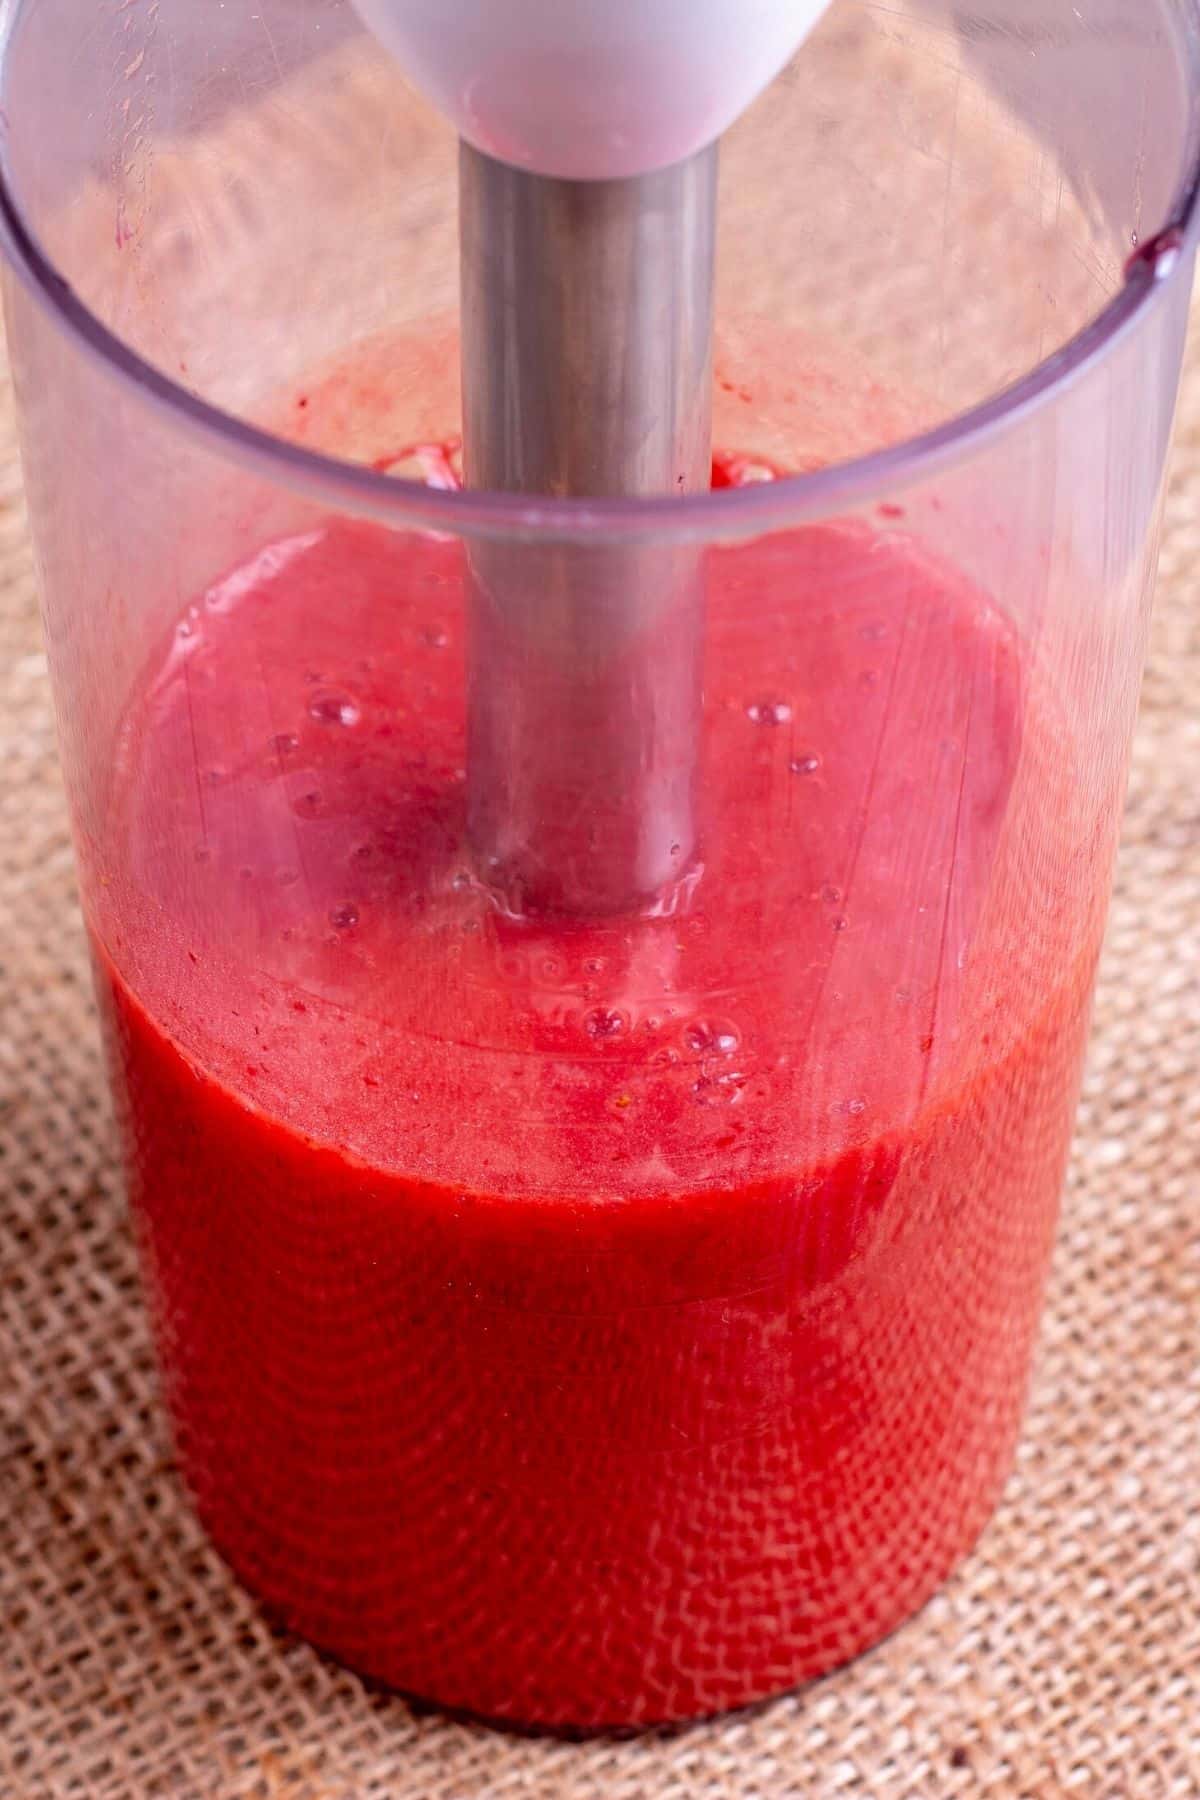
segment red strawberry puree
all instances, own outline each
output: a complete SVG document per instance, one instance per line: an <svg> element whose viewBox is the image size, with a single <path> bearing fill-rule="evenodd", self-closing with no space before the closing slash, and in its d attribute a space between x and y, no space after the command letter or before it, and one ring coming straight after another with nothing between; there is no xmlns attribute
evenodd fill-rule
<svg viewBox="0 0 1200 1800"><path fill-rule="evenodd" d="M1011 1463L1067 1146L1099 924L1096 902L1057 879L1038 845L1070 840L1072 749L1004 615L891 520L809 528L710 556L698 875L673 916L588 923L507 918L475 882L465 844L464 597L458 544L343 522L276 544L196 600L129 706L112 784L110 834L121 870L100 884L91 922L130 1167L184 1470L217 1545L283 1621L388 1684L496 1719L577 1727L643 1723L733 1707L829 1669L892 1629L929 1596L982 1528Z"/></svg>

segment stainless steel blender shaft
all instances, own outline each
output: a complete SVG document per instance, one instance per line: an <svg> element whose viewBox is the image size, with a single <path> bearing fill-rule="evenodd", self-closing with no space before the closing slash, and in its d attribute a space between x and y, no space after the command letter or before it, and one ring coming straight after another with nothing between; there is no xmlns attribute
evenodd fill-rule
<svg viewBox="0 0 1200 1800"><path fill-rule="evenodd" d="M601 497L681 494L707 487L710 479L713 285L717 155L715 146L672 168L628 180L580 182L530 175L462 145L460 172L464 461L468 485L534 495ZM491 542L473 546L469 710L470 829L485 877L518 909L608 913L651 902L686 869L694 847L694 770L699 722L701 573L697 552L665 546L590 545L574 537L552 546Z"/></svg>

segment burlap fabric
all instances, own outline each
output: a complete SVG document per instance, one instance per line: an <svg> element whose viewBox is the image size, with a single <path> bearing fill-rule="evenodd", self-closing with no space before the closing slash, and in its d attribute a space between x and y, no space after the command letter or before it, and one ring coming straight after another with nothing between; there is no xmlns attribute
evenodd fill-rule
<svg viewBox="0 0 1200 1800"><path fill-rule="evenodd" d="M1090 1071L1028 1429L1006 1501L976 1554L927 1611L876 1652L826 1682L747 1716L627 1742L574 1745L517 1739L415 1713L270 1629L204 1541L173 1471L113 1152L71 868L6 381L0 399L0 741L3 747L0 858L0 1794L20 1800L62 1796L344 1800L368 1796L552 1800L682 1800L686 1796L771 1800L814 1795L1192 1796L1200 1793L1200 1008L1200 613L1200 357L1193 357L1175 463L1154 641Z"/></svg>
<svg viewBox="0 0 1200 1800"><path fill-rule="evenodd" d="M270 1629L204 1540L174 1473L114 1156L76 901L6 380L0 407L0 1179L0 1799L362 1800L788 1800L845 1793L885 1800L941 1795L1139 1797L1200 1796L1200 808L1200 611L1200 352L1185 390L1151 663L1081 1126L1028 1427L1007 1499L977 1552L926 1612L866 1659L809 1690L749 1714L681 1731L578 1745L510 1737L416 1712Z"/></svg>

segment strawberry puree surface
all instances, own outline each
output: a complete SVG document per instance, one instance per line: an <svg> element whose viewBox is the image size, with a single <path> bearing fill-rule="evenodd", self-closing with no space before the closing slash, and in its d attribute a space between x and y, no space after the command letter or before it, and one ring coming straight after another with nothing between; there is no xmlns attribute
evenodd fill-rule
<svg viewBox="0 0 1200 1800"><path fill-rule="evenodd" d="M95 958L183 1468L218 1546L279 1617L366 1672L437 1702L520 1723L594 1728L703 1714L775 1692L850 1657L899 1623L931 1594L987 1520L1013 1455L1068 1140L1099 928L1091 898L1050 877L1029 902L1040 834L1068 830L1073 772L1065 731L1033 692L1025 649L989 599L890 522L816 526L709 555L698 849L666 916L589 921L510 918L477 881L466 843L465 576L457 543L338 521L272 545L195 600L128 707L112 781L109 835L120 866L91 908ZM729 458L717 471L725 485L762 474Z"/></svg>

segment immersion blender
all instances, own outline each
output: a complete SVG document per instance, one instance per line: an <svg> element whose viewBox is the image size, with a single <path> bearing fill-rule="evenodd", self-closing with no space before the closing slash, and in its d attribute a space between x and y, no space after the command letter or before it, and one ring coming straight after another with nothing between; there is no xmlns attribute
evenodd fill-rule
<svg viewBox="0 0 1200 1800"><path fill-rule="evenodd" d="M718 138L786 63L823 11L827 0L656 0L600 6L593 0L525 0L501 8L486 0L359 0L362 15L459 131L464 469L468 486L496 491L596 498L686 494L709 486ZM532 577L528 545L480 545L472 552L469 705L470 834L482 876L511 910L601 914L674 905L694 856L693 777L699 718L702 593L697 553L668 546L542 550Z"/></svg>

